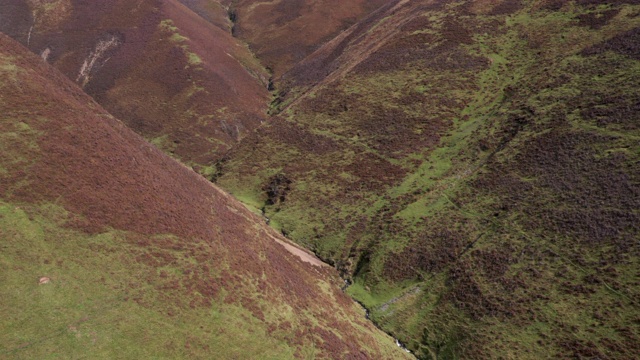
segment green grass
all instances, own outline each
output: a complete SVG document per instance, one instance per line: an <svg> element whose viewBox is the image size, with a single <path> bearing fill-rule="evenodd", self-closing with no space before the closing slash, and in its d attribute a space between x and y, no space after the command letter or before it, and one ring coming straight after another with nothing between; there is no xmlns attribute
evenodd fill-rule
<svg viewBox="0 0 640 360"><path fill-rule="evenodd" d="M0 59L0 70L3 74L3 79L0 79L0 90L5 86L5 82L9 80L14 83L17 81L18 74L23 70L15 64L16 58L10 56L6 56Z"/></svg>
<svg viewBox="0 0 640 360"><path fill-rule="evenodd" d="M295 186L285 203L266 210L277 227L289 229L290 237L329 258L346 263L347 277L356 275L348 293L372 309L372 317L386 330L398 335L424 358L530 358L583 356L581 347L625 358L630 344L612 329L628 327L635 315L633 297L603 280L601 285L583 284L586 275L600 275L597 264L617 252L606 246L590 247L580 242L577 235L549 230L548 215L558 210L589 217L591 213L570 201L574 196L588 205L595 188L578 195L572 190L557 191L548 187L569 188L581 179L561 179L551 186L544 184L544 179L555 176L552 161L542 155L540 160L531 154L532 145L568 132L567 143L548 152L560 152L583 134L597 134L611 138L577 145L595 159L622 159L630 170L640 154L637 127L614 121L605 125L586 119L581 110L592 107L605 113L621 97L629 107L637 102L639 62L627 56L610 52L590 58L580 55L581 50L639 25L637 5L607 5L621 12L601 29L579 24L578 15L605 10L603 6L587 8L571 3L559 11L544 10L528 4L514 14L502 16L454 14L472 33L472 42L457 45L459 50L486 59L486 68L469 75L458 69L430 69L398 60L397 69L349 73L338 82L313 88L282 116L310 133L335 141L337 150L320 156L295 149L295 141L275 146L267 136L260 139L270 155L256 160L258 171L239 169L240 158L233 159L221 185L258 193L266 178L262 170L288 167ZM385 144L391 131L370 132L376 112L389 110L388 122L399 121L393 116L422 117L422 122L447 120L446 130L434 146L423 148L416 146L393 155L375 146ZM393 262L413 261L402 250L409 244L416 246L433 238L433 231L452 231L462 245L451 242L456 257L437 271L420 270L416 263L405 280L390 281L386 272ZM407 171L402 180L359 191L347 185L359 181L353 170L363 165L361 154L378 157ZM633 295L636 290L629 277L638 258L634 255L615 263L617 281ZM453 5L447 11L425 11L424 15L433 21L412 35L443 32L445 12L455 10ZM509 248L511 259L500 276L492 274L503 250ZM403 281L421 281L419 294L402 297ZM598 322L592 316L616 302L615 317ZM570 293L578 285L595 288L593 295ZM432 99L447 97L465 106L440 105ZM576 158L572 166L579 172L589 161ZM422 97L419 104L399 101L408 95ZM637 215L637 211L610 205L610 209ZM499 282L523 282L512 291ZM429 127L417 126L414 134L429 134ZM367 257L366 265L355 273L360 257ZM536 171L529 171L518 162L527 160ZM380 311L381 305L400 296L402 298ZM615 343L619 350L606 349L607 340ZM629 337L631 343L639 338L635 329ZM450 245L430 244L435 251ZM502 305L515 313L504 316ZM519 310L534 312L531 319ZM290 166L304 161L309 167ZM520 188L508 188L511 182L520 184ZM632 237L633 229L621 229ZM425 50L425 57L435 55ZM466 248L475 239L474 247Z"/></svg>
<svg viewBox="0 0 640 360"><path fill-rule="evenodd" d="M403 284L379 284L373 288L371 288L366 284L364 280L360 278L356 278L352 284L347 289L348 294L363 304L368 309L372 310L375 314L379 307L399 297L404 294L409 290L411 291L415 289L415 282L407 282Z"/></svg>
<svg viewBox="0 0 640 360"><path fill-rule="evenodd" d="M172 42L178 43L182 43L188 40L188 38L176 32L177 33L173 33L169 39Z"/></svg>
<svg viewBox="0 0 640 360"><path fill-rule="evenodd" d="M190 65L198 65L202 64L202 59L196 54L192 52L189 52L187 53L188 57L188 61Z"/></svg>
<svg viewBox="0 0 640 360"><path fill-rule="evenodd" d="M163 301L152 285L143 285L140 280L148 277L150 269L135 261L137 249L130 247L126 252L109 250L125 246L122 242L127 236L125 232L111 231L96 235L89 235L62 228L67 216L65 210L52 204L36 207L0 202L0 238L4 239L1 244L0 263L5 270L0 275L0 300L3 304L0 315L5 320L0 325L0 353L2 357L19 358L52 358L91 354L92 358L145 358L154 357L191 358L213 353L224 358L232 358L254 354L270 359L293 358L293 352L283 343L274 339L248 311L236 306L215 302L211 308L189 310L175 307ZM39 285L37 280L44 275L52 279L50 283ZM175 316L166 316L169 311Z"/></svg>
<svg viewBox="0 0 640 360"><path fill-rule="evenodd" d="M189 39L189 38L179 33L179 28L174 25L173 21L169 19L162 20L158 26L162 31L167 32L171 34L167 39L171 42L177 44L182 48L187 58L188 65L195 66L202 64L202 59L197 54L190 51L189 47L186 43Z"/></svg>
<svg viewBox="0 0 640 360"><path fill-rule="evenodd" d="M160 28L171 32L177 32L178 30L178 28L174 25L173 20L169 19L164 19L166 20L162 20L159 25Z"/></svg>

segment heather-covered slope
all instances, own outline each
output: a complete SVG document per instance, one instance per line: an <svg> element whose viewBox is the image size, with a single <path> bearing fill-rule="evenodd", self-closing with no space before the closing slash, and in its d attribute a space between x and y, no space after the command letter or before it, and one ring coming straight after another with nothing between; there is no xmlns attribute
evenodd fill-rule
<svg viewBox="0 0 640 360"><path fill-rule="evenodd" d="M268 1L246 0L228 0L230 13L235 22L234 29L234 34L248 43L264 65L272 70L275 78L277 78L320 46L368 14L388 1L382 0L283 0Z"/></svg>
<svg viewBox="0 0 640 360"><path fill-rule="evenodd" d="M272 359L295 358L398 358L406 355L389 337L376 329L364 317L363 310L339 289L340 282L333 269L306 264L279 244L280 236L264 225L264 221L197 174L163 154L110 115L66 77L18 44L0 33L0 249L0 358L239 358Z"/></svg>
<svg viewBox="0 0 640 360"><path fill-rule="evenodd" d="M228 1L222 0L221 1L215 0L179 0L180 3L184 5L204 19L226 31L231 31L234 24L230 19Z"/></svg>
<svg viewBox="0 0 640 360"><path fill-rule="evenodd" d="M110 112L165 151L173 154L190 165L206 164L218 158L220 154L261 123L268 101L268 74L244 45L232 37L226 8L218 4L199 1L183 1L188 7L176 0L116 0L83 1L75 0L41 1L29 0L12 0L0 7L0 29L47 60L80 86Z"/></svg>
<svg viewBox="0 0 640 360"><path fill-rule="evenodd" d="M274 226L336 265L354 283L348 290L371 309L373 319L403 340L423 358L590 358L633 359L640 350L638 326L640 209L640 8L636 1L413 1L392 1L323 46L282 77L286 86L273 111L282 111L218 162L217 182L243 201L264 210Z"/></svg>

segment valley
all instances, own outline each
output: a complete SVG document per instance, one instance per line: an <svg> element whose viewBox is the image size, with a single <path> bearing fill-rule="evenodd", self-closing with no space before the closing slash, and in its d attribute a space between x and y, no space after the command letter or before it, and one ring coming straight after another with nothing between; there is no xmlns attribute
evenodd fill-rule
<svg viewBox="0 0 640 360"><path fill-rule="evenodd" d="M345 0L139 0L133 1L8 0L0 8L0 80L0 238L2 249L1 299L0 354L12 358L47 358L69 353L79 357L261 358L396 359L572 358L633 359L640 350L639 265L640 247L640 3L634 0L599 1L583 0ZM136 339L153 339L143 348Z"/></svg>

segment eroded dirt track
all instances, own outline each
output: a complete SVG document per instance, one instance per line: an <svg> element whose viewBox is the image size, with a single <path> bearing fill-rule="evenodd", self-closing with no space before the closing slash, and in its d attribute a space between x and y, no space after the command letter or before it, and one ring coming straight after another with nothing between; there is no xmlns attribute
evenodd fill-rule
<svg viewBox="0 0 640 360"><path fill-rule="evenodd" d="M304 262L310 263L315 266L324 267L330 266L319 259L314 255L302 249L276 237L270 234L270 236L273 240L280 244L289 252L294 255L298 257Z"/></svg>

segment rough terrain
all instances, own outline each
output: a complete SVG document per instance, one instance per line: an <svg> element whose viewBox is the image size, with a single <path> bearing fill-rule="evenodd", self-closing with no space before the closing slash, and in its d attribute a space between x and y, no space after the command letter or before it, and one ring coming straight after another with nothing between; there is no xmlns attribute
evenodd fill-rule
<svg viewBox="0 0 640 360"><path fill-rule="evenodd" d="M276 79L321 46L368 14L387 2L383 0L283 0L266 1L255 0L228 1L229 11L234 22L233 34L247 42L263 64L271 70Z"/></svg>
<svg viewBox="0 0 640 360"><path fill-rule="evenodd" d="M110 285L134 312L147 306L157 324L167 324L159 305L190 303L180 314L216 324L232 321L233 334L178 324L204 341L172 342L174 331L159 337L158 346L172 355L207 356L206 343L236 337L244 343L223 356L237 357L241 350L278 359L281 353L294 357L390 357L386 339L350 311L347 298L315 277L338 284L330 269L299 261L277 242L312 262L315 258L287 241L295 241L338 269L351 286L346 291L369 309L369 317L422 359L512 358L634 359L640 353L640 3L637 0L8 0L0 6L0 29L55 66L114 115L170 155L180 159L252 209L251 213L127 131L115 149L94 133L95 116L69 105L67 90L116 128L124 128L58 74L47 96L33 96L32 58L25 65L7 58L1 67L6 94L0 186L4 186L2 227L28 240L10 249L15 284L28 272L37 291L49 291L59 278L49 239L69 239L66 258L82 259L86 246L102 255L93 267L107 275L84 293L105 294ZM89 307L77 299L44 298L41 309L54 309L56 303L72 304L76 323L52 324L73 339L99 344L96 328L83 332L79 325ZM50 129L35 122L59 114L83 114L93 119L89 128L80 122ZM33 351L22 333L13 339L14 349ZM90 265L73 261L67 272L77 276ZM179 305L170 305L166 310L172 320ZM133 283L124 274L135 274L142 280ZM24 90L12 73L30 85ZM288 304L276 311L265 304ZM267 222L288 240L263 225Z"/></svg>
<svg viewBox="0 0 640 360"><path fill-rule="evenodd" d="M218 159L220 155L263 121L268 99L268 74L245 45L233 37L226 7L214 2L165 0L103 0L95 1L61 0L51 1L12 0L0 7L0 32L6 33L42 57L77 83L108 111L161 149L206 174L208 170L206 165Z"/></svg>
<svg viewBox="0 0 640 360"><path fill-rule="evenodd" d="M636 1L391 1L335 37L280 77L276 85L280 95L272 104L272 118L219 161L214 180L244 202L263 211L273 226L338 268L354 284L347 290L371 310L371 318L423 358L592 358L633 359L640 350L638 291L638 245L640 217L640 117L640 9Z"/></svg>
<svg viewBox="0 0 640 360"><path fill-rule="evenodd" d="M391 339L366 320L361 308L340 290L341 281L333 269L312 265L289 253L279 242L286 242L258 216L203 178L149 144L106 111L66 77L20 45L0 33L0 249L0 358L258 358L263 359L308 358L396 359L406 355Z"/></svg>

